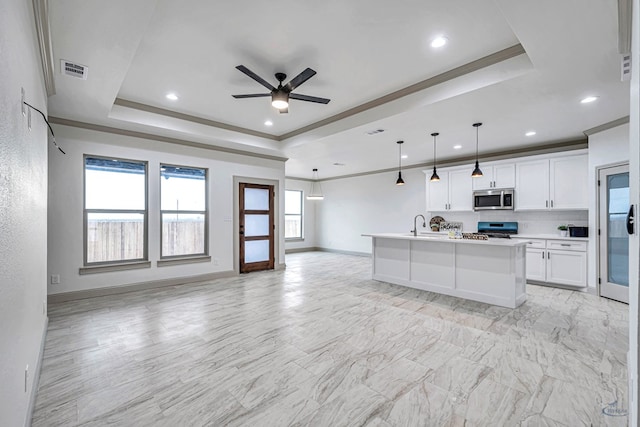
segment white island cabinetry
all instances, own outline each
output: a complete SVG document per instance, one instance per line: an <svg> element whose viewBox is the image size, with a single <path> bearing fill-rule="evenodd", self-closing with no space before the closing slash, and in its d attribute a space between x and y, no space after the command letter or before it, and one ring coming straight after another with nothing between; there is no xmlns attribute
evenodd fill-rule
<svg viewBox="0 0 640 427"><path fill-rule="evenodd" d="M503 239L493 239L485 241L450 239L438 237L389 234L368 234L372 239L373 252L372 277L376 280L510 308L514 308L526 301L525 284L525 264L526 242L519 242Z"/></svg>

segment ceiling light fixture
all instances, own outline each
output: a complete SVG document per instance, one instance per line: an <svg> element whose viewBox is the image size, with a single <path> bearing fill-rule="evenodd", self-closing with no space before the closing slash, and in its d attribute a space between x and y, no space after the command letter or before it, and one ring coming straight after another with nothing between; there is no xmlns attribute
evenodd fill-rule
<svg viewBox="0 0 640 427"><path fill-rule="evenodd" d="M314 167L313 171L311 189L309 195L307 196L307 200L323 200L324 198L322 191L320 182L318 180L319 178L318 173L318 169Z"/></svg>
<svg viewBox="0 0 640 427"><path fill-rule="evenodd" d="M452 149L458 150L462 148L462 146L460 145L456 145L452 147L454 148Z"/></svg>
<svg viewBox="0 0 640 427"><path fill-rule="evenodd" d="M536 135L536 132L534 131L528 131L530 132L526 132L525 135L525 136L530 137Z"/></svg>
<svg viewBox="0 0 640 427"><path fill-rule="evenodd" d="M279 90L277 90L272 93L272 106L276 108L277 109L282 110L288 108L288 104L289 98L288 94L286 92Z"/></svg>
<svg viewBox="0 0 640 427"><path fill-rule="evenodd" d="M434 38L431 43L431 47L436 48L442 47L443 46L447 43L448 39L446 37L442 36L437 36L439 37Z"/></svg>
<svg viewBox="0 0 640 427"><path fill-rule="evenodd" d="M433 141L434 159L433 173L430 179L431 182L436 182L440 180L440 178L437 173L436 170L436 137L440 134L437 132L435 132L430 135L433 136L434 143Z"/></svg>
<svg viewBox="0 0 640 427"><path fill-rule="evenodd" d="M404 180L402 179L401 170L401 163L402 155L401 148L404 141L397 141L397 142L399 149L399 165L398 178L396 182L396 185L400 186L405 184Z"/></svg>
<svg viewBox="0 0 640 427"><path fill-rule="evenodd" d="M272 126L273 124L274 123L270 120L268 120L264 122L264 125L267 126Z"/></svg>
<svg viewBox="0 0 640 427"><path fill-rule="evenodd" d="M166 96L167 99L174 101L178 100L178 96L174 93L168 93Z"/></svg>
<svg viewBox="0 0 640 427"><path fill-rule="evenodd" d="M475 167L473 171L471 176L474 178L481 177L483 176L483 174L479 167L478 152L478 129L483 124L479 122L477 123L472 124L474 125L472 126L476 128L476 158Z"/></svg>
<svg viewBox="0 0 640 427"><path fill-rule="evenodd" d="M590 103L596 101L598 98L598 96L588 96L584 98L580 101L580 102L584 104L586 103Z"/></svg>

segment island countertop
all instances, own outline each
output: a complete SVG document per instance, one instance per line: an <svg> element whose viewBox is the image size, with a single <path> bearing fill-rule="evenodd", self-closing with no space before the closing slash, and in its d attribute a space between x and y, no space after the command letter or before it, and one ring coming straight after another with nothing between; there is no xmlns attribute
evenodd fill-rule
<svg viewBox="0 0 640 427"><path fill-rule="evenodd" d="M411 233L368 233L366 234L362 234L363 237L384 238L403 240L410 240L434 242L462 244L466 244L515 247L520 246L527 246L528 240L524 238L511 239L501 238L490 238L487 240L463 239L450 239L447 235L421 234L415 236Z"/></svg>

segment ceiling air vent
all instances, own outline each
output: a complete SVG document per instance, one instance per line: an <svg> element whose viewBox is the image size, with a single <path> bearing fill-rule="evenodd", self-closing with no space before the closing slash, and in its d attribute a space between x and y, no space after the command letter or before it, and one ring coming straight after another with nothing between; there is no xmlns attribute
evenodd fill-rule
<svg viewBox="0 0 640 427"><path fill-rule="evenodd" d="M61 72L66 75L86 80L88 72L88 67L65 60L61 60Z"/></svg>
<svg viewBox="0 0 640 427"><path fill-rule="evenodd" d="M368 135L373 135L384 132L386 130L382 129L377 129L365 132Z"/></svg>

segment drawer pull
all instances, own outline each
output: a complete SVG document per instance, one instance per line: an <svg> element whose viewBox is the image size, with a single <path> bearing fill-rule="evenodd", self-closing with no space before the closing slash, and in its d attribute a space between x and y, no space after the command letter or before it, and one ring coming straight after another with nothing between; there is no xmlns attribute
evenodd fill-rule
<svg viewBox="0 0 640 427"><path fill-rule="evenodd" d="M562 243L561 246L565 247L569 247L572 245L570 244Z"/></svg>

